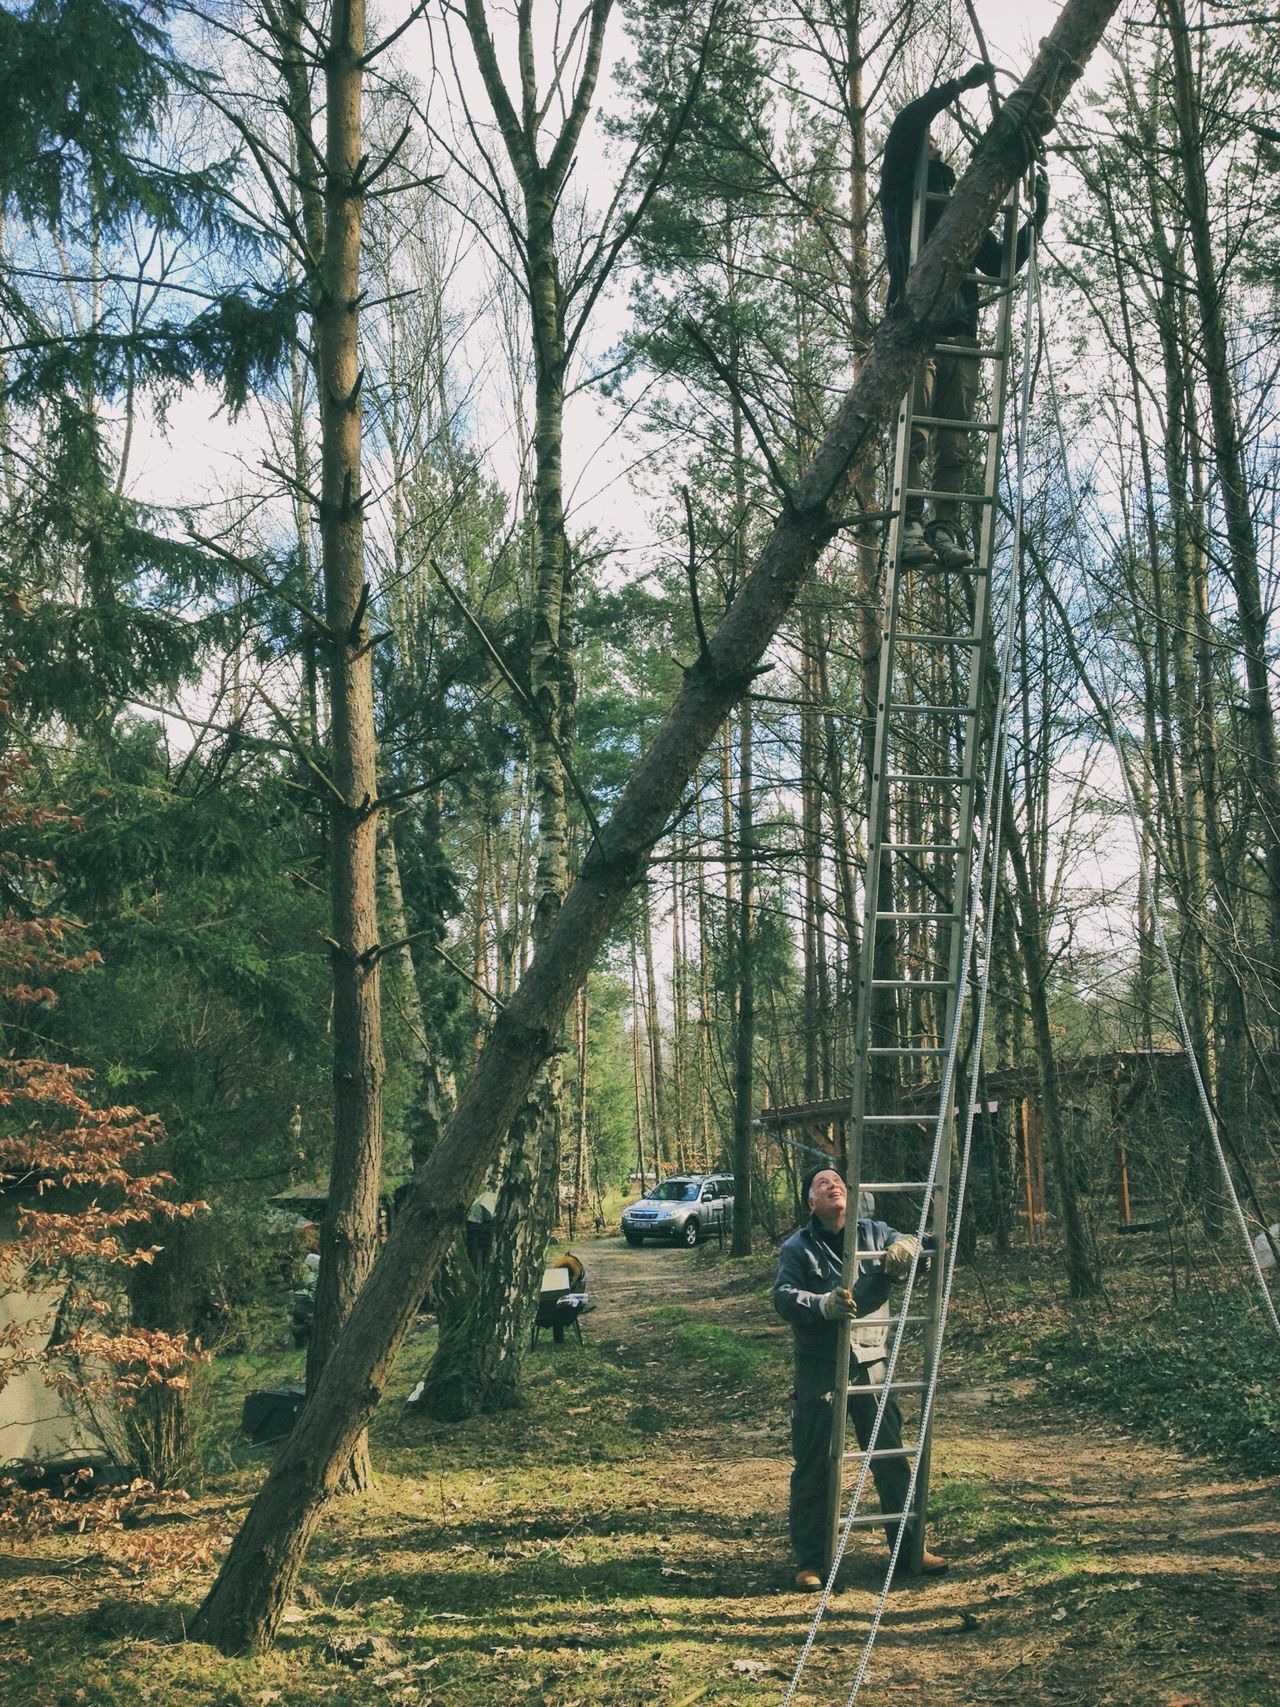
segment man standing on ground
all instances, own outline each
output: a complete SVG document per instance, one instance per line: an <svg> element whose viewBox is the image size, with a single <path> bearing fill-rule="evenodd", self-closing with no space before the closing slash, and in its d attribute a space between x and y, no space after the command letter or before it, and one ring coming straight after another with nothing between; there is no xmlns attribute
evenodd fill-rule
<svg viewBox="0 0 1280 1707"><path fill-rule="evenodd" d="M929 240L957 180L929 130L934 119L963 92L979 87L993 74L993 67L979 62L961 77L940 84L899 111L890 128L883 153L879 198L885 234L888 281L887 310L900 298L909 270L914 195L922 148L927 151L926 191L938 199L926 202L921 242ZM918 493L925 489L924 464L933 453L932 486L941 495L932 501L930 524L924 525L924 498L906 496L900 560L907 567L937 565L947 569L963 568L974 561L961 524L959 495L967 489L971 434L962 426L915 427L910 443L906 487ZM981 363L978 357L952 351L929 356L916 379L912 413L954 422L972 421L981 385ZM950 344L977 349L980 305L978 282L969 276L936 319L936 338ZM1048 209L1048 179L1043 171L1036 172L1036 209L1017 235L1015 271L1025 265L1033 230L1041 231ZM998 280L1003 268L1002 244L988 231L974 256L971 271Z"/></svg>
<svg viewBox="0 0 1280 1707"><path fill-rule="evenodd" d="M864 1451L878 1410L875 1389L884 1379L888 1318L887 1300L892 1282L907 1277L917 1241L874 1219L860 1218L856 1235L859 1250L885 1252L881 1263L863 1262L851 1288L843 1276L843 1249L847 1202L846 1185L836 1170L826 1165L811 1169L802 1180L801 1197L811 1211L808 1221L782 1245L773 1296L776 1310L792 1326L795 1370L789 1522L798 1588L820 1588L826 1576L828 1463L840 1319L852 1319L849 1386L870 1389L865 1397L850 1392L847 1408ZM905 1510L910 1474L905 1456L872 1459L872 1471L882 1511L899 1514ZM902 1445L902 1417L891 1394L886 1400L876 1451L898 1451ZM948 1568L945 1559L925 1550L923 1572L934 1575ZM891 1549L899 1526L891 1522L885 1530ZM908 1551L912 1540L909 1532L902 1541Z"/></svg>

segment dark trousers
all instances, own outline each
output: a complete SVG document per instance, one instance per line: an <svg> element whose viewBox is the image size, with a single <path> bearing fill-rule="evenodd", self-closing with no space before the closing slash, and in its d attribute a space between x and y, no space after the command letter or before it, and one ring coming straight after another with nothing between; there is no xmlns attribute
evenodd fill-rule
<svg viewBox="0 0 1280 1707"><path fill-rule="evenodd" d="M981 385L981 364L978 358L944 352L928 356L916 375L912 409L914 415L930 415L957 421L973 420ZM974 436L962 428L916 426L909 445L907 486L916 490L926 486L925 466L932 456L932 489L956 495L969 489ZM960 520L960 504L954 497L935 500L931 507L932 519L956 527ZM908 518L919 519L925 506L922 498L907 499L905 508ZM965 334L953 334L947 341L977 347L978 339Z"/></svg>
<svg viewBox="0 0 1280 1707"><path fill-rule="evenodd" d="M792 1452L794 1463L790 1486L789 1529L797 1569L825 1570L827 1562L827 1517L828 1457L831 1429L831 1399L795 1402L792 1415ZM872 1459L872 1473L882 1511L897 1513L904 1511L910 1479L909 1462L903 1457ZM877 1409L878 1393L864 1397L849 1392L848 1413L862 1450L866 1450ZM875 1450L898 1449L902 1444L902 1415L895 1399L888 1397ZM883 1377L884 1363L869 1365L850 1362L850 1383L868 1387L870 1370ZM851 1490L856 1480L856 1465L848 1464L844 1481L845 1492ZM897 1523L886 1524L886 1536L891 1548L896 1538ZM910 1545L910 1529L903 1544Z"/></svg>

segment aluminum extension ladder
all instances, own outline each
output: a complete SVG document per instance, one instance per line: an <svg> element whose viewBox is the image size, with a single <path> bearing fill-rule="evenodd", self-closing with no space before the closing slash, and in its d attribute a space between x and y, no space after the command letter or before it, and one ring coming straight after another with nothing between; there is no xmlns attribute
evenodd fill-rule
<svg viewBox="0 0 1280 1707"><path fill-rule="evenodd" d="M852 1099L846 1170L848 1197L843 1272L856 1279L862 1261L877 1262L881 1254L854 1249L861 1193L914 1193L916 1219L929 1181L892 1178L881 1166L887 1139L937 1119L868 1104L873 1074L896 1065L900 1084L940 1077L960 998L965 930L972 890L978 787L989 736L992 576L1000 455L1008 382L1018 205L1016 186L1002 208L1001 277L970 273L995 335L976 349L941 341L934 353L976 355L986 376L972 423L913 414L914 385L899 411L870 792L862 952L855 1021ZM932 1191L932 1258L926 1283L922 1269L912 1296L925 1292L924 1310L906 1315L907 1329L923 1332L921 1373L889 1382L893 1395L928 1393L939 1354L955 1112L953 1091ZM974 561L964 568L902 566L900 561L906 499L958 498L979 518ZM965 428L975 448L985 439L982 488L963 495L907 486L911 433L914 426ZM845 1524L845 1486L856 1480L866 1453L846 1450L847 1407L833 1403L828 1489L828 1568ZM906 1418L902 1449L875 1448L872 1456L919 1459L912 1505L912 1546L899 1557L911 1572L921 1569L927 1513L933 1416L912 1443ZM919 254L926 203L949 198L926 191L923 157L915 189L910 260ZM839 1335L835 1393L848 1386L851 1328L845 1322ZM858 1513L852 1527L878 1527L901 1513ZM857 1390L875 1400L884 1389L874 1386Z"/></svg>

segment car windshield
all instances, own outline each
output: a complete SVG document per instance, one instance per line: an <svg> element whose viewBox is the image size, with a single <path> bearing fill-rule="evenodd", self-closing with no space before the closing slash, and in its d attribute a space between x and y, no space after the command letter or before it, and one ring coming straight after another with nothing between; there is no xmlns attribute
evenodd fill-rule
<svg viewBox="0 0 1280 1707"><path fill-rule="evenodd" d="M651 1200L661 1202L677 1202L694 1200L698 1195L698 1185L682 1180L663 1181L648 1194Z"/></svg>

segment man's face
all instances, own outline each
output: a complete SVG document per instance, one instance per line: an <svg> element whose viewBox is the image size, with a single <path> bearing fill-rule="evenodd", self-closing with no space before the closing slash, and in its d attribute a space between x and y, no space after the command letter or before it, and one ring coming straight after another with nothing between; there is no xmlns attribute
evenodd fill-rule
<svg viewBox="0 0 1280 1707"><path fill-rule="evenodd" d="M847 1195L844 1182L834 1170L824 1170L812 1180L809 1192L809 1206L828 1230L837 1231L843 1227L846 1213Z"/></svg>

